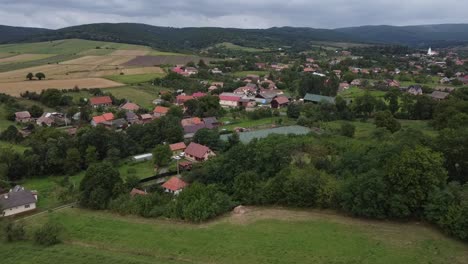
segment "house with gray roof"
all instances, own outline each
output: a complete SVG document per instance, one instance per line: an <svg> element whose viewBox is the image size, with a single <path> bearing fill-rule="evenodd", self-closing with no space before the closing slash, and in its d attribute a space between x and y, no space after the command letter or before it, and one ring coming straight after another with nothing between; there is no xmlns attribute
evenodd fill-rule
<svg viewBox="0 0 468 264"><path fill-rule="evenodd" d="M27 190L23 187L19 186L16 186L8 192L0 195L0 217L12 216L15 215L34 210L36 209L37 197L37 193L33 192L34 191Z"/></svg>

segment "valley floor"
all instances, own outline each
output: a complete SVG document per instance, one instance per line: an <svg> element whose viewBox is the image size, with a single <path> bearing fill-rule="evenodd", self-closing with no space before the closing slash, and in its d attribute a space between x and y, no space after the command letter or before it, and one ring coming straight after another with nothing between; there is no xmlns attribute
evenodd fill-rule
<svg viewBox="0 0 468 264"><path fill-rule="evenodd" d="M49 217L54 218L65 226L64 243L56 246L45 248L35 246L30 242L15 243L7 244L0 241L0 258L2 264L15 263L98 263L102 264L109 263L374 263L465 263L468 258L468 245L456 241L446 237L436 230L419 223L401 223L370 221L342 216L329 211L307 210L293 210L278 208L266 208L248 207L246 214L231 214L201 225L195 225L178 222L121 216L105 212L97 212L70 208L26 219L27 226L33 226L45 221Z"/></svg>

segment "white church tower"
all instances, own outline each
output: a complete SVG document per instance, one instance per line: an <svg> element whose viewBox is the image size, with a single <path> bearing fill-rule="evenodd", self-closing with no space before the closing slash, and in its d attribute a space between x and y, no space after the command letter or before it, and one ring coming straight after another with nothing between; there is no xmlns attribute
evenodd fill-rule
<svg viewBox="0 0 468 264"><path fill-rule="evenodd" d="M431 47L429 47L427 55L430 56L434 55L434 52L433 52Z"/></svg>

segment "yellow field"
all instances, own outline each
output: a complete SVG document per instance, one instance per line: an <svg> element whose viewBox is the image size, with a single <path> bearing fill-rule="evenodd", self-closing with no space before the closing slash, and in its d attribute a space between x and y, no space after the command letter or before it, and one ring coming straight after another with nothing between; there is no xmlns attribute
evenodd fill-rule
<svg viewBox="0 0 468 264"><path fill-rule="evenodd" d="M70 65L80 65L105 66L117 66L125 63L135 58L137 56L86 56L76 59L63 62L59 64Z"/></svg>
<svg viewBox="0 0 468 264"><path fill-rule="evenodd" d="M59 89L71 89L75 87L84 88L107 88L114 87L123 86L123 84L109 80L101 78L83 78L79 79L57 80L28 81L16 82L4 83L0 83L0 92L8 94L12 96L20 96L20 94L26 91L34 92L39 92L46 89L56 88Z"/></svg>
<svg viewBox="0 0 468 264"><path fill-rule="evenodd" d="M0 57L0 64L10 63L15 62L22 62L29 61L38 60L46 58L53 56L53 54L21 54L19 55L3 58Z"/></svg>
<svg viewBox="0 0 468 264"><path fill-rule="evenodd" d="M109 55L116 56L142 56L146 55L151 51L147 50L117 50L112 53Z"/></svg>
<svg viewBox="0 0 468 264"><path fill-rule="evenodd" d="M163 73L162 69L158 67L132 67L122 66L120 65L136 57L134 56L85 56L80 58L59 63L60 64L51 64L38 66L0 73L0 83L5 82L18 82L26 80L26 74L31 73L43 72L48 80L61 80L85 78L109 76L112 75L119 75L122 73L126 75L156 73Z"/></svg>

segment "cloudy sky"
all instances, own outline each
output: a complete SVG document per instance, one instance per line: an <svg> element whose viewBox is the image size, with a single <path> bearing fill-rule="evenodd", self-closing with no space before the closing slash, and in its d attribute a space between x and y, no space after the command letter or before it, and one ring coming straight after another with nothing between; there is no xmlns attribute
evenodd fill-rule
<svg viewBox="0 0 468 264"><path fill-rule="evenodd" d="M468 17L465 12L468 8L468 1L456 0L435 1L431 0L285 0L143 0L0 0L0 24L7 25L51 28L55 29L74 25L103 22L136 22L162 26L183 27L195 26L199 27L206 26L248 28L266 28L276 26L302 26L320 28L330 28L365 25L411 25L445 23L468 23Z"/></svg>

